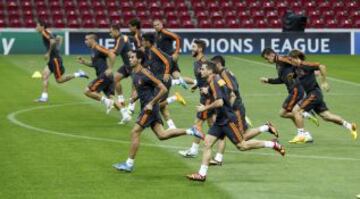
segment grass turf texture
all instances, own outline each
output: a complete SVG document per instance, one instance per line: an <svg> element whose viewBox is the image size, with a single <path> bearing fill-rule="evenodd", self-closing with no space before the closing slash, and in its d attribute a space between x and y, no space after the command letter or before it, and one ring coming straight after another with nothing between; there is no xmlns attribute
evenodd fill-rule
<svg viewBox="0 0 360 199"><path fill-rule="evenodd" d="M198 170L202 158L184 159L177 154L177 149L189 147L193 137L182 137L162 142L158 141L153 133L146 129L142 136L142 144L135 162L135 171L131 174L121 173L114 170L111 165L127 158L132 123L126 126L117 125L118 115L115 111L106 116L102 105L85 97L82 93L89 81L82 79L77 79L62 85L57 85L52 76L49 94L51 101L47 104L37 104L32 101L40 94L40 80L30 78L34 70L41 70L45 64L41 56L25 56L0 56L1 88L0 125L0 198L173 198L297 198L353 198L359 191L360 174L358 167L360 162L359 141L353 141L346 130L338 126L321 121L319 128L306 121L306 126L313 134L316 143L305 145L290 145L286 142L295 135L295 129L290 120L281 119L277 113L286 94L285 86L272 86L259 84L259 76L276 76L275 68L263 66L264 62L256 56L226 56L227 64L238 78L248 115L256 126L269 119L280 129L280 140L286 145L288 157L283 158L271 151L266 149L248 152L235 152L235 148L228 142L224 165L219 167L210 168L207 182L203 184L186 181L184 175ZM325 94L325 99L330 110L350 120L359 123L360 111L358 104L360 100L360 85L330 80L331 92ZM308 60L316 60L328 65L329 76L348 81L360 83L359 72L360 57L348 56L310 56ZM188 102L186 109L178 104L171 105L171 112L174 120L178 127L188 127L192 125L199 94L175 88L182 93ZM89 72L94 79L94 69L83 67L76 63L75 56L64 57L64 62L67 72L73 72L80 68ZM192 76L192 57L183 55L180 59L180 65L184 75ZM19 110L37 108L41 108L15 115L16 120L39 129L28 129L11 123L7 116ZM129 80L124 80L125 95L129 97ZM271 135L263 134L258 138L271 139ZM249 62L245 60L259 61L263 63ZM64 106L53 107L60 104L68 104Z"/></svg>

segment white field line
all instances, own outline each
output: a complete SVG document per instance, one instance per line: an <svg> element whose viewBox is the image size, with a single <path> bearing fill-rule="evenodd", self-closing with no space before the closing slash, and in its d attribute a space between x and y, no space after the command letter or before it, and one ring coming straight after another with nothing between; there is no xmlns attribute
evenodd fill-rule
<svg viewBox="0 0 360 199"><path fill-rule="evenodd" d="M78 139L97 141L104 142L116 143L125 144L130 144L130 141L119 140L106 138L86 136L82 135L77 135L69 133L65 133L52 130L44 129L33 126L20 121L16 117L20 114L37 110L53 108L83 104L89 104L84 102L82 103L72 103L53 105L45 106L41 106L24 109L13 112L7 115L7 119L14 124L27 129L42 133ZM320 160L345 161L360 161L360 159L356 158L352 158L331 156L302 155L292 154L287 154L285 158L308 159ZM146 143L141 143L142 146L151 147L180 150L185 148L185 147L169 145ZM249 152L245 152L241 154L264 156L278 156L278 154L270 153ZM227 150L226 153L240 153L239 151Z"/></svg>
<svg viewBox="0 0 360 199"><path fill-rule="evenodd" d="M272 65L267 63L255 61L247 59L234 56L227 56L244 62L246 62L254 64L261 66L270 67L275 67ZM340 79L331 77L326 77L329 79L333 81L341 83L350 85L359 87L360 85L360 83L353 82Z"/></svg>

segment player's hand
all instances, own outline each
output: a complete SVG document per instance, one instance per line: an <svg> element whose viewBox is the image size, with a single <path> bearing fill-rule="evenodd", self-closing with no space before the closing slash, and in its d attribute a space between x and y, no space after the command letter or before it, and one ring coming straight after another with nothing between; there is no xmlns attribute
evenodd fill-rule
<svg viewBox="0 0 360 199"><path fill-rule="evenodd" d="M176 62L177 62L179 55L178 53L174 53L172 56L173 60Z"/></svg>
<svg viewBox="0 0 360 199"><path fill-rule="evenodd" d="M268 78L264 77L261 77L260 80L261 83L268 83Z"/></svg>
<svg viewBox="0 0 360 199"><path fill-rule="evenodd" d="M107 70L106 68L105 74L108 78L109 77L112 75L112 71L109 67Z"/></svg>
<svg viewBox="0 0 360 199"><path fill-rule="evenodd" d="M151 112L153 108L153 105L150 103L149 103L145 106L144 111L147 112Z"/></svg>
<svg viewBox="0 0 360 199"><path fill-rule="evenodd" d="M200 92L203 94L207 95L209 92L209 88L207 87L202 87L201 89L200 87Z"/></svg>
<svg viewBox="0 0 360 199"><path fill-rule="evenodd" d="M50 53L46 53L44 56L44 58L47 62L48 61L50 57Z"/></svg>
<svg viewBox="0 0 360 199"><path fill-rule="evenodd" d="M140 51L145 52L145 47L141 46L139 49Z"/></svg>
<svg viewBox="0 0 360 199"><path fill-rule="evenodd" d="M206 110L206 108L203 104L199 104L201 105L197 106L197 110L198 112L202 112Z"/></svg>
<svg viewBox="0 0 360 199"><path fill-rule="evenodd" d="M327 83L329 82L322 82L324 83L320 83L322 84L320 85L322 90L327 91L325 92L329 92L330 88L329 84Z"/></svg>
<svg viewBox="0 0 360 199"><path fill-rule="evenodd" d="M166 82L168 82L170 78L170 74L164 74L163 80Z"/></svg>

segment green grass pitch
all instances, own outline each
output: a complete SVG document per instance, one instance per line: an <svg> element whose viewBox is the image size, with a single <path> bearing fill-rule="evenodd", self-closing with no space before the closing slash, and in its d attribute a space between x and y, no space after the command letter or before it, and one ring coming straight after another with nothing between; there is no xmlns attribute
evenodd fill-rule
<svg viewBox="0 0 360 199"><path fill-rule="evenodd" d="M0 198L34 198L38 199L59 198L155 198L159 199L196 198L238 198L255 199L264 198L305 199L354 198L360 191L360 164L359 141L353 141L349 133L341 127L321 121L319 128L306 121L305 125L313 134L316 143L304 145L291 145L286 142L295 135L295 129L290 120L281 119L277 113L286 94L285 86L281 85L276 86L262 85L259 81L260 76L276 76L276 71L257 56L226 56L227 64L238 78L248 115L256 126L270 119L280 129L280 140L287 147L287 156L283 158L271 150L266 149L247 152L239 152L228 142L223 167L210 168L207 183L189 182L183 175L199 170L201 158L185 159L179 156L177 151L191 145L192 137L186 136L163 142L158 141L153 133L147 130L143 133L140 150L135 162L135 170L132 174L116 172L111 166L113 163L125 160L128 152L131 129L133 122L125 126L117 125L119 114L114 111L107 116L102 105L85 97L82 92L90 81L83 79L77 79L62 85L57 85L52 76L49 94L49 104L37 104L32 101L39 96L41 81L30 77L32 73L43 68L45 64L41 55L25 55L21 56L0 56ZM360 124L360 56L332 56L310 56L309 60L319 61L327 65L331 91L325 94L325 100L330 110L342 116L346 119ZM198 101L198 95L177 87L171 90L181 92L189 103L185 108L177 104L171 105L171 114L177 126L185 128L191 126L195 117L195 107ZM94 79L94 70L77 64L75 56L65 56L64 63L67 72L73 72L80 68L89 72ZM180 65L184 75L191 76L193 59L189 56L181 56ZM129 95L129 79L123 82L127 98ZM271 135L263 134L259 138L271 140ZM120 59L116 65L120 65Z"/></svg>

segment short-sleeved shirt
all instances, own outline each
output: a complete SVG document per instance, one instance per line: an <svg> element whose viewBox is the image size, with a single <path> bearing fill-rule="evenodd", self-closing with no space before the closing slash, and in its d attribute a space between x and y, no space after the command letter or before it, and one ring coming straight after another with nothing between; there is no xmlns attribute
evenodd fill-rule
<svg viewBox="0 0 360 199"><path fill-rule="evenodd" d="M241 103L242 105L242 99L241 97L239 85L237 80L235 76L231 71L226 68L223 69L219 72L221 78L225 81L227 86L230 90L231 91L236 95L236 99L237 103Z"/></svg>
<svg viewBox="0 0 360 199"><path fill-rule="evenodd" d="M164 73L165 74L170 74L171 63L171 59L170 56L165 53L154 46L152 47L146 51L148 56L148 63L150 70L158 79L163 80Z"/></svg>
<svg viewBox="0 0 360 199"><path fill-rule="evenodd" d="M108 67L107 64L107 59L109 50L104 47L97 45L96 47L91 49L91 53L92 67L95 69L97 77L98 77L105 72Z"/></svg>
<svg viewBox="0 0 360 199"><path fill-rule="evenodd" d="M128 53L131 49L130 43L129 39L127 35L122 35L116 38L115 39L116 42L114 47L112 50L117 56L120 55L122 59L124 64L126 65L130 65L129 56L128 58Z"/></svg>
<svg viewBox="0 0 360 199"><path fill-rule="evenodd" d="M52 39L56 39L56 38L55 34L53 34L47 29L45 29L45 30L41 32L42 36L43 43L46 49L46 51L49 51L50 47L50 40ZM50 53L50 58L59 58L60 56L60 52L58 47L57 46L53 48Z"/></svg>
<svg viewBox="0 0 360 199"><path fill-rule="evenodd" d="M141 106L143 108L156 96L158 92L156 88L157 88L159 84L161 84L160 80L155 77L148 69L144 68L141 69L141 70L137 72L133 72L131 75L133 84L137 92L138 96L140 100Z"/></svg>
<svg viewBox="0 0 360 199"><path fill-rule="evenodd" d="M316 79L315 72L319 68L310 67L306 66L296 67L296 73L299 78L301 84L307 94L314 90L320 89L319 85Z"/></svg>
<svg viewBox="0 0 360 199"><path fill-rule="evenodd" d="M201 57L201 59L194 62L193 67L194 75L196 79L197 83L197 85L199 88L208 86L207 79L202 77L201 78L201 74L200 70L202 66L202 65L206 63L206 60L204 56L202 59Z"/></svg>
<svg viewBox="0 0 360 199"><path fill-rule="evenodd" d="M209 88L210 86L209 92L212 97L213 97L214 101L219 100L217 99L222 99L224 103L222 107L216 108L216 117L215 124L220 125L224 125L228 123L230 121L236 121L236 116L233 110L232 103L231 105L230 98L230 89L226 86L226 82L218 75L214 75L209 78Z"/></svg>
<svg viewBox="0 0 360 199"><path fill-rule="evenodd" d="M180 49L180 37L176 34L167 30L168 29L163 28L158 32L156 32L156 44L157 48L158 48L169 55L171 55L175 53L179 53ZM174 40L176 44L175 43L176 48L174 50L173 44Z"/></svg>

